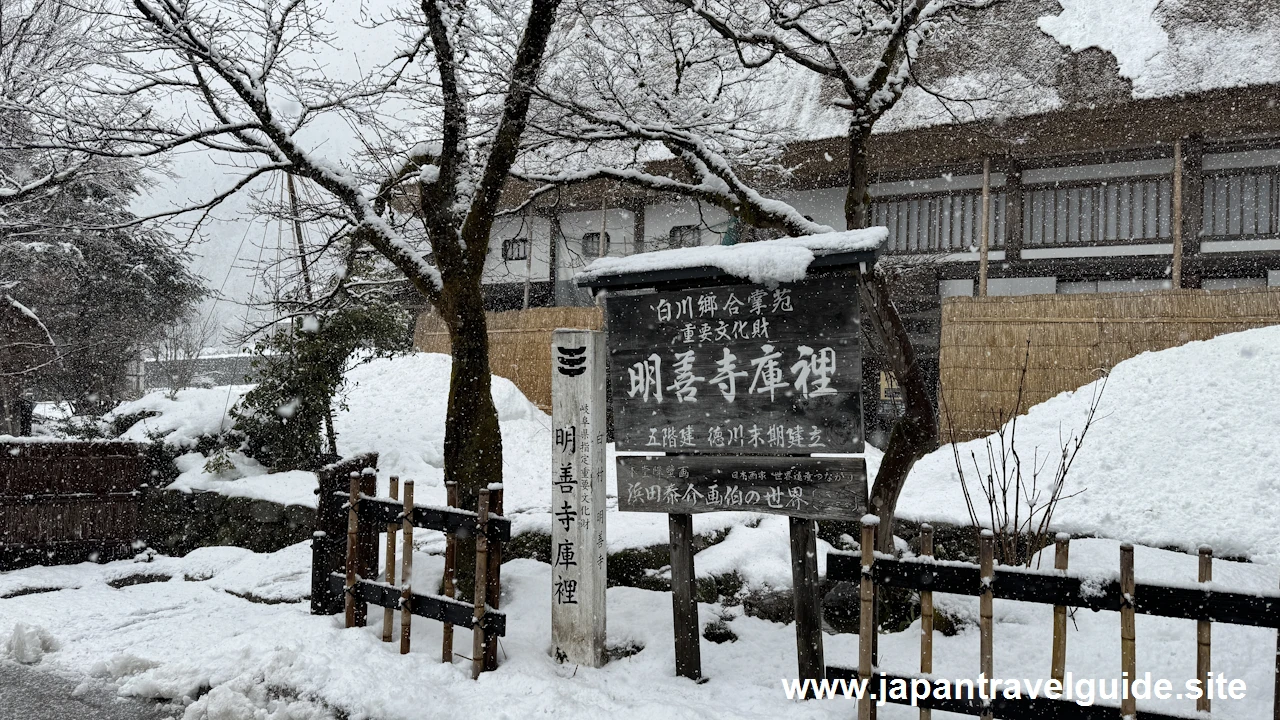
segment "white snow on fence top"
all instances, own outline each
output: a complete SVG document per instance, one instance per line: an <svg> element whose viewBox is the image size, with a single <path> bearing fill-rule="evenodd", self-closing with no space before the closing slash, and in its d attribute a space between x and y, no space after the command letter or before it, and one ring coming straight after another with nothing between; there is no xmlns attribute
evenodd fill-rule
<svg viewBox="0 0 1280 720"><path fill-rule="evenodd" d="M732 245L703 246L647 252L625 257L608 257L595 260L577 276L580 281L588 281L610 276L701 267L713 267L733 276L768 285L801 280L805 277L809 266L816 257L851 252L876 250L888 238L888 230L883 227L868 228Z"/></svg>

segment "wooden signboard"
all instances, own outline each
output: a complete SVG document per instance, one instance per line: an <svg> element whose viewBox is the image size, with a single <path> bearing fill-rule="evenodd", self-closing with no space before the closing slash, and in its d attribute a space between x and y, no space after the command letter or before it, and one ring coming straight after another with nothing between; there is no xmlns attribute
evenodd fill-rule
<svg viewBox="0 0 1280 720"><path fill-rule="evenodd" d="M551 346L553 411L551 504L552 518L552 653L557 662L599 667L605 663L606 605L605 463L606 433L605 410L605 350L603 334L598 331L555 330Z"/></svg>
<svg viewBox="0 0 1280 720"><path fill-rule="evenodd" d="M841 274L770 287L748 284L609 296L606 307L616 448L621 451L747 455L804 455L814 453L862 453L863 447L861 412L861 333L856 278Z"/></svg>
<svg viewBox="0 0 1280 720"><path fill-rule="evenodd" d="M861 328L855 267L865 268L866 258L825 261L826 267L849 269L780 285L726 284L708 287L708 267L611 279L606 285L627 290L608 295L605 310L616 449L639 454L617 456L619 510L667 513L669 521L676 674L701 679L699 619L695 591L693 513L732 510L788 515L799 678L824 678L816 520L855 520L868 511L865 460L831 456L863 453ZM645 288L642 278L662 279L666 288L685 276L703 281L675 291Z"/></svg>
<svg viewBox="0 0 1280 720"><path fill-rule="evenodd" d="M856 520L865 514L867 506L865 460L861 458L763 457L729 458L701 455L697 456L621 456L617 458L619 510L685 514L720 511L754 511L818 520Z"/></svg>

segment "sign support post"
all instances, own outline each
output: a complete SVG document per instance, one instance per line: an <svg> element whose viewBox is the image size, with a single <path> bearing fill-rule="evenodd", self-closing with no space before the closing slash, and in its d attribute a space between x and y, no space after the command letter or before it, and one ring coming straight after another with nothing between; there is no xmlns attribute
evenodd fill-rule
<svg viewBox="0 0 1280 720"><path fill-rule="evenodd" d="M700 646L700 626L697 608L694 562L692 515L687 513L673 513L668 515L670 539L671 576L676 669L676 675L697 681L701 679Z"/></svg>
<svg viewBox="0 0 1280 720"><path fill-rule="evenodd" d="M553 433L551 501L552 519L552 635L553 655L558 662L598 667L605 663L607 546L605 530L606 394L605 345L602 331L555 330L552 342L552 405Z"/></svg>
<svg viewBox="0 0 1280 720"><path fill-rule="evenodd" d="M815 520L792 516L789 520L791 560L792 564L794 613L797 643L798 678L820 680L826 676L821 627L821 603L817 563L817 529Z"/></svg>

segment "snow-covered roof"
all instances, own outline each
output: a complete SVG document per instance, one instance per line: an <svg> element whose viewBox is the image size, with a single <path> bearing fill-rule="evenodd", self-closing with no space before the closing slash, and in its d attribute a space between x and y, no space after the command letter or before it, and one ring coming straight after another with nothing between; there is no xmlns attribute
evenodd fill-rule
<svg viewBox="0 0 1280 720"><path fill-rule="evenodd" d="M947 29L928 45L916 72L934 92L957 100L946 104L914 84L874 128L879 134L961 122L1019 117L1062 109L1120 104L1134 100L1173 97L1229 88L1280 84L1280 0L1260 0L1243 4L1206 4L1193 0L1059 0L1052 2L1016 0L976 13L961 27ZM778 62L765 76L775 101L770 123L794 129L802 139L811 140L842 136L847 132L848 113L833 104L841 92L822 77Z"/></svg>
<svg viewBox="0 0 1280 720"><path fill-rule="evenodd" d="M883 226L863 229L833 232L794 238L785 238L732 245L701 246L648 252L624 257L604 257L595 260L576 276L580 285L590 286L607 277L696 268L714 268L724 274L758 283L772 285L803 280L815 258L850 253L876 251L887 237L889 232Z"/></svg>

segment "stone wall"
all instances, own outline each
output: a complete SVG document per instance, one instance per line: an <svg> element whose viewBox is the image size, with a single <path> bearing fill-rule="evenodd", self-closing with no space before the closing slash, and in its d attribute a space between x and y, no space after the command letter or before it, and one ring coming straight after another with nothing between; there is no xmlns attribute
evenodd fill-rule
<svg viewBox="0 0 1280 720"><path fill-rule="evenodd" d="M183 555L199 547L232 545L247 548L256 552L272 552L311 538L315 523L315 508L298 505L282 505L268 501L225 496L212 492L185 492L173 490L150 490L143 499L141 523L143 540L151 547L167 555Z"/></svg>

